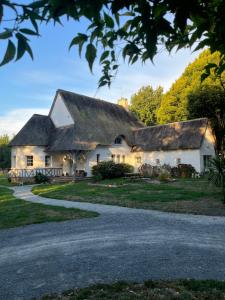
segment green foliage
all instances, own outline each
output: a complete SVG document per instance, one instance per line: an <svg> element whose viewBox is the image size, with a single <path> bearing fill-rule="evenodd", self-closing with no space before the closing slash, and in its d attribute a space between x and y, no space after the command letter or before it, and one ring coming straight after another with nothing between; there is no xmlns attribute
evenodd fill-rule
<svg viewBox="0 0 225 300"><path fill-rule="evenodd" d="M150 125L154 125L157 123L156 112L159 107L161 103L163 93L163 89L162 87L158 87L158 88L154 90L151 86L145 86L141 88L140 88L138 92L131 96L131 104L130 109L137 117L139 119L145 124L148 126Z"/></svg>
<svg viewBox="0 0 225 300"><path fill-rule="evenodd" d="M177 121L183 121L189 119L189 115L188 98L189 94L194 92L202 88L208 87L212 88L216 87L218 91L218 89L222 90L221 82L220 79L211 72L211 75L202 82L201 81L201 76L204 71L205 65L209 64L218 63L220 59L220 53L216 52L212 54L209 50L204 50L194 62L188 65L184 72L179 79L175 82L167 93L163 97L160 107L157 112L157 119L158 123L162 124ZM194 116L197 117L197 114Z"/></svg>
<svg viewBox="0 0 225 300"><path fill-rule="evenodd" d="M35 178L35 182L38 184L42 183L46 183L49 182L49 178L45 175L41 173L37 173L34 178Z"/></svg>
<svg viewBox="0 0 225 300"><path fill-rule="evenodd" d="M99 81L99 86L110 84L118 69L118 60L120 55L132 65L138 60L142 61L153 60L158 51L163 46L168 51L194 46L196 50L209 46L212 52L217 50L225 55L225 27L224 22L225 8L223 0L209 1L203 0L177 1L163 0L159 1L147 0L142 1L132 0L126 1L94 0L63 1L57 0L15 1L5 0L0 2L0 26L5 29L0 33L0 40L4 42L8 41L5 55L2 61L2 65L16 59L20 59L26 52L33 58L28 38L39 35L39 27L41 23L49 24L51 22L61 24L67 20L76 22L83 21L88 24L83 33L77 33L70 46L77 45L81 54L83 46L86 46L85 56L91 70L95 60L99 57L102 68L102 76ZM218 74L224 70L225 61L221 56L221 62L215 70ZM9 21L6 17L6 12L11 16ZM107 50L109 55L104 54Z"/></svg>
<svg viewBox="0 0 225 300"><path fill-rule="evenodd" d="M217 155L216 157L211 159L211 161L209 169L209 179L215 186L223 188L222 189L223 197L223 201L225 205L225 157L222 155Z"/></svg>
<svg viewBox="0 0 225 300"><path fill-rule="evenodd" d="M1 136L0 137L0 169L7 169L11 167L11 153L9 145L8 147L9 141L9 136L7 135L3 135Z"/></svg>
<svg viewBox="0 0 225 300"><path fill-rule="evenodd" d="M225 91L220 88L216 86L204 86L194 91L188 95L188 104L187 108L188 112L188 118L192 119L200 117L206 117L210 119L212 128L216 137L216 148L219 152L223 152L225 149Z"/></svg>
<svg viewBox="0 0 225 300"><path fill-rule="evenodd" d="M133 172L133 167L127 164L121 163L119 163L117 164L112 161L103 161L92 167L92 174L96 180L107 179L123 177L125 173L129 173Z"/></svg>
<svg viewBox="0 0 225 300"><path fill-rule="evenodd" d="M193 174L197 173L196 172L195 168L190 164L178 164L178 166L176 167L171 168L171 174L173 177L186 178L191 178Z"/></svg>

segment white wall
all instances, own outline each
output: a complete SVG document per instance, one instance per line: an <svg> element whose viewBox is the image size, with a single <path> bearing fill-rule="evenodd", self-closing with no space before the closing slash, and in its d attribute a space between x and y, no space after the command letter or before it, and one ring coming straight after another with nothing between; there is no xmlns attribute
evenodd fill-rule
<svg viewBox="0 0 225 300"><path fill-rule="evenodd" d="M86 164L84 165L85 167L85 171L87 172L87 176L91 176L91 170L93 166L97 164L97 154L100 154L100 161L105 161L112 160L112 155L116 155L114 156L120 155L120 159L124 154L125 156L125 163L132 164L131 157L131 152L130 154L131 149L123 139L122 144L117 145L105 146L97 146L95 150L88 153L87 158Z"/></svg>
<svg viewBox="0 0 225 300"><path fill-rule="evenodd" d="M47 155L45 151L45 147L35 146L20 146L16 147L12 147L11 151L12 165L11 167L13 168L20 169L27 169L40 168L44 168L45 166L45 156ZM26 156L33 156L33 166L28 167L27 165L27 161ZM14 159L13 158L15 155L16 157L16 165L13 164Z"/></svg>
<svg viewBox="0 0 225 300"><path fill-rule="evenodd" d="M147 163L152 165L156 165L156 159L160 159L160 165L167 164L171 166L176 166L177 164L177 159L180 159L180 163L185 164L190 164L194 167L197 172L201 172L200 157L200 150L196 149L198 150L185 150L165 151L158 151L146 152L142 153L143 159L143 163Z"/></svg>
<svg viewBox="0 0 225 300"><path fill-rule="evenodd" d="M58 95L55 102L52 110L50 116L56 128L65 126L72 125L74 122L66 106L65 105L63 100L61 96L59 95Z"/></svg>

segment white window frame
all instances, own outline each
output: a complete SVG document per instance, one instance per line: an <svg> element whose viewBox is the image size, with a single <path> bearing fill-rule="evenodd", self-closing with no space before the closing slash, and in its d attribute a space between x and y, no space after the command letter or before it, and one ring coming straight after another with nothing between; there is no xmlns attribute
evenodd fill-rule
<svg viewBox="0 0 225 300"><path fill-rule="evenodd" d="M176 165L182 164L181 163L181 158L176 158Z"/></svg>
<svg viewBox="0 0 225 300"><path fill-rule="evenodd" d="M26 156L26 166L29 167L33 167L34 163L34 160L33 155L30 155Z"/></svg>
<svg viewBox="0 0 225 300"><path fill-rule="evenodd" d="M155 161L157 166L161 165L160 164L160 159L158 157Z"/></svg>
<svg viewBox="0 0 225 300"><path fill-rule="evenodd" d="M45 166L46 168L51 167L52 163L52 157L49 155L45 155ZM49 157L49 165L46 164L46 158Z"/></svg>
<svg viewBox="0 0 225 300"><path fill-rule="evenodd" d="M135 157L136 161L136 164L141 164L142 162L142 157L141 156L137 156Z"/></svg>

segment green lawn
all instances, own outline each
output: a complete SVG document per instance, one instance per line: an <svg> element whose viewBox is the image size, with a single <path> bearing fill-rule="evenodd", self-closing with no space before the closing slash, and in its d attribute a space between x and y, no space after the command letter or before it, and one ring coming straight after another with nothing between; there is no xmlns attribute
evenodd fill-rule
<svg viewBox="0 0 225 300"><path fill-rule="evenodd" d="M0 185L9 186L12 184L10 182L9 184L7 177L4 175L0 174Z"/></svg>
<svg viewBox="0 0 225 300"><path fill-rule="evenodd" d="M83 218L90 217L94 217L98 215L98 214L94 212L90 212L77 209L69 209L61 207L50 206L28 202L15 198L12 191L4 187L0 187L0 229L7 228L15 227L24 225L47 222L60 221Z"/></svg>
<svg viewBox="0 0 225 300"><path fill-rule="evenodd" d="M94 300L98 299L105 300L135 300L139 299L144 300L212 300L220 300L225 299L225 282L216 281L210 280L206 281L194 280L180 280L176 281L148 281L143 284L139 284L122 282L118 282L110 285L108 284L99 284L81 289L76 289L67 291L60 295L47 295L41 298L43 300Z"/></svg>
<svg viewBox="0 0 225 300"><path fill-rule="evenodd" d="M176 212L212 215L225 215L225 207L221 201L222 196L220 190L210 185L208 181L204 179L200 179L178 180L172 183L165 183L157 184L147 183L142 181L132 182L131 180L119 179L117 180L107 180L100 182L104 184L118 184L118 187L97 186L93 186L85 182L80 182L61 185L43 185L34 187L33 192L41 196L58 199L64 199L74 201L79 201L123 206L137 208L153 209Z"/></svg>

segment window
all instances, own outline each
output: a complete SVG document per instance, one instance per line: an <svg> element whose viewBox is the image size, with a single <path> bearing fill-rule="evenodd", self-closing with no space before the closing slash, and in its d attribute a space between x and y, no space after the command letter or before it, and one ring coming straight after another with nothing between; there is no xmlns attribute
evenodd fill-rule
<svg viewBox="0 0 225 300"><path fill-rule="evenodd" d="M203 155L204 170L207 171L210 166L210 159L213 157L210 155Z"/></svg>
<svg viewBox="0 0 225 300"><path fill-rule="evenodd" d="M16 156L13 156L13 163L12 164L13 168L16 168Z"/></svg>
<svg viewBox="0 0 225 300"><path fill-rule="evenodd" d="M97 154L96 157L97 165L100 161L100 154Z"/></svg>
<svg viewBox="0 0 225 300"><path fill-rule="evenodd" d="M182 164L181 163L181 159L180 158L176 158L176 165Z"/></svg>
<svg viewBox="0 0 225 300"><path fill-rule="evenodd" d="M115 155L113 153L111 156L112 161L115 162Z"/></svg>
<svg viewBox="0 0 225 300"><path fill-rule="evenodd" d="M25 157L27 158L27 167L32 166L33 166L33 156L29 156Z"/></svg>
<svg viewBox="0 0 225 300"><path fill-rule="evenodd" d="M125 155L122 155L122 162L125 163Z"/></svg>
<svg viewBox="0 0 225 300"><path fill-rule="evenodd" d="M141 160L142 161L140 156L136 157L136 162L137 164L141 164Z"/></svg>
<svg viewBox="0 0 225 300"><path fill-rule="evenodd" d="M117 163L120 163L120 155L117 155Z"/></svg>
<svg viewBox="0 0 225 300"><path fill-rule="evenodd" d="M51 156L47 155L45 157L45 167L50 167L51 165Z"/></svg>
<svg viewBox="0 0 225 300"><path fill-rule="evenodd" d="M114 144L122 144L122 138L120 136L116 138L114 142Z"/></svg>
<svg viewBox="0 0 225 300"><path fill-rule="evenodd" d="M160 163L160 159L156 159L156 165L159 165Z"/></svg>

